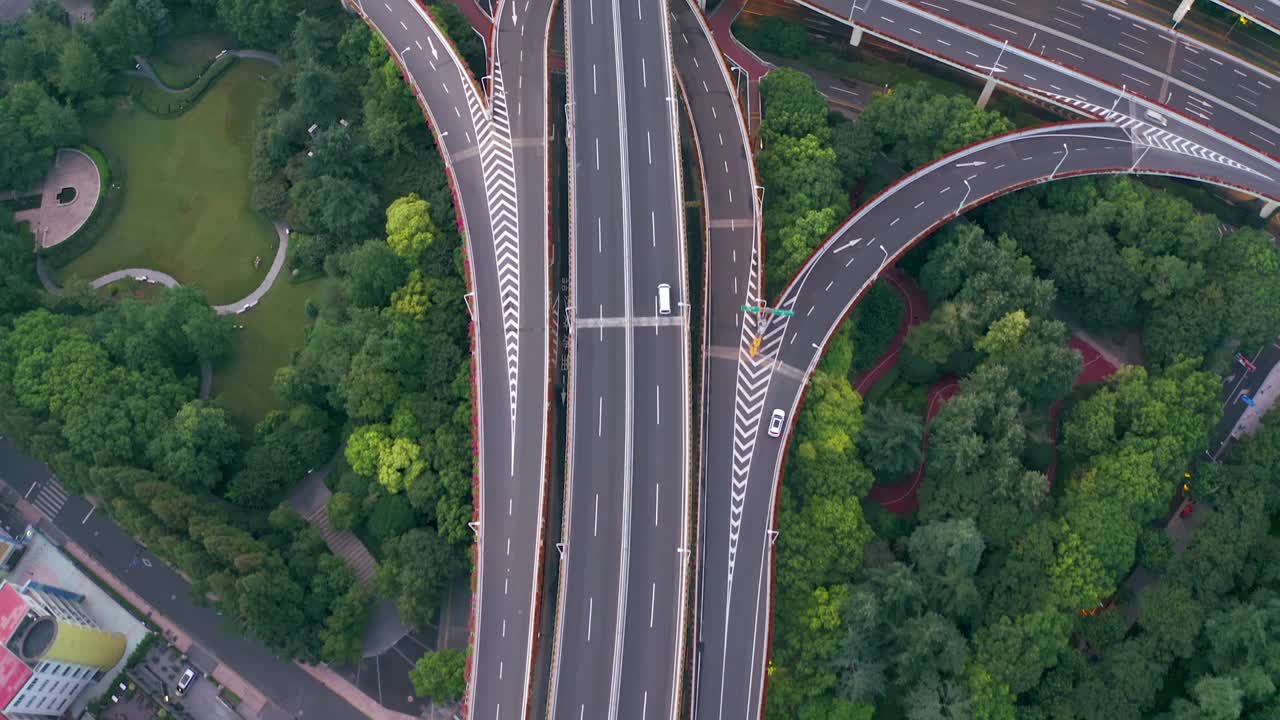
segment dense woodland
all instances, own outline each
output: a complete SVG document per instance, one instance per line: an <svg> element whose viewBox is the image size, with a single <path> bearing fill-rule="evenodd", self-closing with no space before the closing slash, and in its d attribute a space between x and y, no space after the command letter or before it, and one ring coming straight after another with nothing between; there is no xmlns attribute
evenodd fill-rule
<svg viewBox="0 0 1280 720"><path fill-rule="evenodd" d="M1280 507L1280 423L1272 422L1213 466L1196 463L1221 412L1219 375L1205 371L1203 358L1228 343L1251 349L1280 333L1280 255L1269 235L1251 227L1220 233L1218 219L1197 213L1187 201L1129 179L1083 178L1016 193L938 231L899 263L925 290L933 310L930 319L912 329L889 389L867 404L851 388L849 378L875 361L858 343L882 347L900 319L882 285L832 340L806 392L781 489L774 647L767 692L769 717L825 720L876 718L942 719L1280 718L1280 536L1272 529ZM804 77L778 70L760 84L765 105L760 166L774 203L766 208L771 288L778 289L847 210L843 195L887 161L896 173L1009 126L998 114L980 112L965 98L939 98L923 87L907 87L874 101L855 124L827 118L825 104ZM1104 383L1072 389L1082 358L1066 344L1071 331L1056 314L1065 306L1095 332L1140 332L1148 365L1125 368ZM1203 522L1186 552L1176 553L1162 526L1185 472L1189 472ZM927 460L917 511L900 518L864 498L876 483L895 484L914 473ZM922 422L926 388L944 376L959 377L959 389L926 426ZM1155 578L1139 602L1122 584L1137 566ZM1061 406L1054 484L1046 474L1056 459L1049 409ZM787 164L788 145L807 147L807 161ZM787 183L787 172L809 173L812 181Z"/></svg>
<svg viewBox="0 0 1280 720"><path fill-rule="evenodd" d="M197 399L198 365L227 357L233 322L215 314L198 288L166 290L148 304L131 298L109 304L82 283L71 282L57 299L38 290L30 237L16 228L7 209L0 218L0 428L50 464L69 489L95 495L118 523L193 579L197 598L210 598L230 618L282 655L308 660L357 660L369 596L311 528L280 501L305 474L337 457L330 508L335 526L356 530L380 560L376 589L396 600L406 621L418 628L431 621L451 579L469 571L471 476L471 406L462 255L443 167L416 103L380 40L333 2L200 2L169 8L158 0L111 0L92 23L71 28L61 8L42 1L23 22L0 29L0 133L19 139L0 161L5 185L24 189L43 177L57 148L79 141L79 118L110 111L108 72L132 66L167 30L168 10L198 13L239 36L244 46L277 51L286 61L264 106L243 111L259 115L252 173L255 206L269 217L287 217L294 228L289 263L300 279L325 273L338 280L306 304L312 322L306 342L272 385L285 406L244 434L224 409ZM460 22L451 6L442 22Z"/></svg>

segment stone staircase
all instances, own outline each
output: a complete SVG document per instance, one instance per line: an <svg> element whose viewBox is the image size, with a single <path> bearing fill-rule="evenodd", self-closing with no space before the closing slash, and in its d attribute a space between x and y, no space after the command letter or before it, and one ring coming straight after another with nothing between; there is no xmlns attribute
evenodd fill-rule
<svg viewBox="0 0 1280 720"><path fill-rule="evenodd" d="M331 526L327 515L326 504L331 493L323 482L327 468L312 473L290 493L286 502L310 524L318 530L331 551L345 562L362 585L370 586L378 564L359 538L349 531L335 529Z"/></svg>
<svg viewBox="0 0 1280 720"><path fill-rule="evenodd" d="M330 526L325 507L322 505L304 517L308 523L316 527L332 552L345 561L360 583L367 586L371 583L377 566L375 560L358 537L349 531L336 530Z"/></svg>

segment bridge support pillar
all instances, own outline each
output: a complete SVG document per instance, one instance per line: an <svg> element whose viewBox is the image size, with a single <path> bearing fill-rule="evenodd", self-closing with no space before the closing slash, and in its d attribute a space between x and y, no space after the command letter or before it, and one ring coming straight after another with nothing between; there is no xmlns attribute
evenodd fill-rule
<svg viewBox="0 0 1280 720"><path fill-rule="evenodd" d="M977 107L980 109L985 109L989 101L996 86L994 78L988 77L981 92L980 96L977 102Z"/></svg>
<svg viewBox="0 0 1280 720"><path fill-rule="evenodd" d="M1178 7L1175 10L1173 16L1173 21L1175 25L1181 22L1194 3L1194 0L1182 0Z"/></svg>
<svg viewBox="0 0 1280 720"><path fill-rule="evenodd" d="M852 33L850 41L850 45L855 47L860 45L863 35L863 29L860 27L854 27Z"/></svg>
<svg viewBox="0 0 1280 720"><path fill-rule="evenodd" d="M1280 202L1272 201L1266 201L1263 206L1260 213L1260 217L1264 219L1269 218L1278 207L1280 207Z"/></svg>

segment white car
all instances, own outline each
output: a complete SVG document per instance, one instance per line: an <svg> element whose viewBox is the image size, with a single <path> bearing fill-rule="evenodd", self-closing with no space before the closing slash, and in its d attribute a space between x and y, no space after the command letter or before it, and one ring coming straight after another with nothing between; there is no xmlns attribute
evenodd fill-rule
<svg viewBox="0 0 1280 720"><path fill-rule="evenodd" d="M183 695L195 678L195 673L193 669L187 668L183 672L178 681L176 686L177 694Z"/></svg>
<svg viewBox="0 0 1280 720"><path fill-rule="evenodd" d="M784 426L786 414L784 410L779 408L773 410L768 427L768 435L775 438L780 437Z"/></svg>

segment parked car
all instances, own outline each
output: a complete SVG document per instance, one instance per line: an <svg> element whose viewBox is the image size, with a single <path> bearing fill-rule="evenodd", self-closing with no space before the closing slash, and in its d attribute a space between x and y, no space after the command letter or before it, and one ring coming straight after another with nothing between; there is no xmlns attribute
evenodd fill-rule
<svg viewBox="0 0 1280 720"><path fill-rule="evenodd" d="M184 694L187 689L195 679L195 671L191 668L186 668L180 677L177 683L176 690L178 695Z"/></svg>

